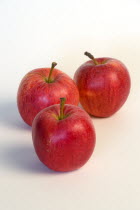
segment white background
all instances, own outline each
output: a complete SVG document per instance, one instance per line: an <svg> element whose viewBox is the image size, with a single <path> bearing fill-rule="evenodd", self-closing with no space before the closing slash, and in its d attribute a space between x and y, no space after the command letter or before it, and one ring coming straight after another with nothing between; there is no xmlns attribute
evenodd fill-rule
<svg viewBox="0 0 140 210"><path fill-rule="evenodd" d="M140 18L140 0L95 0L69 0L71 1L61 0L57 1L51 0L26 0L22 1L18 0L0 0L0 209L5 210L91 210L140 210L140 108L140 26L139 22ZM81 169L73 172L65 173L56 173L46 168L38 159L33 148L31 136L31 128L26 125L19 116L16 105L16 94L19 83L23 76L30 70L39 67L49 67L52 61L58 62L58 68L65 72L73 78L75 70L88 59L83 54L86 50L94 54L95 57L100 57L107 56L117 58L124 62L129 69L132 81L131 93L127 101L121 110L110 118L102 119L93 118L93 122L96 129L97 137L97 142L95 150L89 162Z"/></svg>

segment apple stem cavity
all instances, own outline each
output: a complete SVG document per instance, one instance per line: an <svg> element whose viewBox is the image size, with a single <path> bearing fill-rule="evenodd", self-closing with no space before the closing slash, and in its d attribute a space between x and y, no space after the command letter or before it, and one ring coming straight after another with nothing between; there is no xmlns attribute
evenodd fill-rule
<svg viewBox="0 0 140 210"><path fill-rule="evenodd" d="M98 65L98 62L97 61L92 54L86 51L84 54L90 58L91 59L92 59L95 65Z"/></svg>
<svg viewBox="0 0 140 210"><path fill-rule="evenodd" d="M60 113L59 120L61 120L65 118L64 113L64 107L66 99L67 98L60 98Z"/></svg>
<svg viewBox="0 0 140 210"><path fill-rule="evenodd" d="M48 80L47 82L50 83L52 82L51 76L54 68L57 64L56 62L52 62L52 65L49 73Z"/></svg>

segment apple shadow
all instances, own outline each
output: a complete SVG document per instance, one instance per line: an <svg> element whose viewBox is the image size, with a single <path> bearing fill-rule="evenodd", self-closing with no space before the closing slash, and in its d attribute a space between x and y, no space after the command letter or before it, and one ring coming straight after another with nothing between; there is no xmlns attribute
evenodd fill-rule
<svg viewBox="0 0 140 210"><path fill-rule="evenodd" d="M60 175L65 174L76 173L77 170L65 172L60 172L51 170L40 161L37 156L32 145L25 145L21 144L23 145L11 145L6 148L2 149L2 154L0 160L0 164L2 169L3 167L3 170L13 171L17 173L27 174L31 174L38 175L36 174L53 175Z"/></svg>
<svg viewBox="0 0 140 210"><path fill-rule="evenodd" d="M0 105L0 124L5 126L8 127L16 128L21 129L26 129L31 130L31 127L29 126L25 123L24 123L19 114L17 106L15 101L7 101L5 102L1 102Z"/></svg>
<svg viewBox="0 0 140 210"><path fill-rule="evenodd" d="M34 151L33 147L25 145L21 145L13 146L10 145L10 147L5 148L1 157L0 162L1 166L2 166L8 170L16 171L17 173L22 172L20 173L41 174L60 174L60 172L56 172L51 170L41 163Z"/></svg>

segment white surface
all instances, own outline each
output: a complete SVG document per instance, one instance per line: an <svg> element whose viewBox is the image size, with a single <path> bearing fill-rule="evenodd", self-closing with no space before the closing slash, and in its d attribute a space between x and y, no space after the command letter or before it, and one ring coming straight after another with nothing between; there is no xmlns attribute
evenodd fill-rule
<svg viewBox="0 0 140 210"><path fill-rule="evenodd" d="M139 130L140 122L140 57L140 29L139 25L140 15L140 0L119 0L115 1L111 0L96 0L76 0L67 1L61 0L57 1L39 0L26 0L22 1L14 0L0 0L0 7L0 88L0 209L5 210L39 210L94 210L140 210L140 134ZM130 71L132 82L131 94L126 103L120 111L112 117L105 119L93 119L97 135L97 144L93 155L89 162L81 169L70 173L56 173L49 170L39 161L33 149L31 137L31 129L23 123L17 111L16 104L16 94L19 83L24 74L30 70L39 67L50 66L52 61L58 62L58 68L64 71L72 77L77 67L88 59L82 54L87 50L97 57L108 56L117 58L124 62Z"/></svg>

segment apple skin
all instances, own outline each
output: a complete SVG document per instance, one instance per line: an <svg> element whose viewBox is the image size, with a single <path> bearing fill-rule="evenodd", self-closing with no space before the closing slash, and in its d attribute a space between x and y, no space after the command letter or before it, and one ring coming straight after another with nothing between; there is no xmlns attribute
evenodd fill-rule
<svg viewBox="0 0 140 210"><path fill-rule="evenodd" d="M108 117L112 115L120 109L125 102L129 94L130 90L131 83L129 73L127 69L123 63L118 60L111 58L104 57L102 58L96 58L98 65L94 64L93 60L90 60L86 62L78 68L74 76L74 80L76 83L79 90L80 100L80 102L83 107L89 114L94 116L97 117Z"/></svg>
<svg viewBox="0 0 140 210"><path fill-rule="evenodd" d="M33 70L26 74L22 80L19 86L17 97L17 103L19 112L21 116L26 123L31 126L34 118L38 112L47 107L54 104L58 104L60 101L60 97L66 97L68 105L69 104L78 105L79 101L79 93L75 83L74 82L69 76L57 69L53 69L52 75L51 79L52 78L53 82L49 83L45 82L49 75L50 69L51 68L40 68Z"/></svg>
<svg viewBox="0 0 140 210"><path fill-rule="evenodd" d="M33 122L32 129L32 135L34 147L38 157L39 157L40 161L44 163L47 167L55 171L59 171L63 172L75 170L83 166L87 162L91 155L94 149L95 143L95 132L94 127L90 118L88 114L84 110L77 106L66 104L64 107L64 115L68 117L61 120L57 119L60 114L60 105L56 104L46 108L37 114Z"/></svg>

